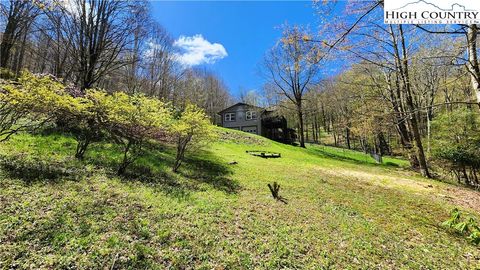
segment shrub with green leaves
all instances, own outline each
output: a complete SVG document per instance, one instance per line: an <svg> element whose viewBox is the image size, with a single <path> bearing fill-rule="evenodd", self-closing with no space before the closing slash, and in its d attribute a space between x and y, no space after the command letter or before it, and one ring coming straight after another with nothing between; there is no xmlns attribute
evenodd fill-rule
<svg viewBox="0 0 480 270"><path fill-rule="evenodd" d="M467 235L468 240L475 244L480 244L480 229L478 225L476 219L470 216L463 218L461 211L456 208L454 208L451 212L450 218L446 221L442 223L443 226L450 228L463 235Z"/></svg>
<svg viewBox="0 0 480 270"><path fill-rule="evenodd" d="M41 127L47 123L53 121L59 111L68 111L73 110L81 104L66 92L63 85L49 76L34 75L27 72L23 72L17 82L2 82L0 85L0 141L8 140L12 135L18 132L27 131Z"/></svg>
<svg viewBox="0 0 480 270"><path fill-rule="evenodd" d="M83 159L89 145L93 142L100 141L106 137L105 126L107 122L106 107L105 109L104 100L107 94L107 93L101 90L92 89L88 90L84 96L76 97L75 100L77 106L69 108L68 110L60 110L57 116L57 124L61 124L61 129L71 134L77 142L75 157L79 159Z"/></svg>
<svg viewBox="0 0 480 270"><path fill-rule="evenodd" d="M0 68L0 79L11 80L15 79L16 77L15 73L11 70L7 68Z"/></svg>
<svg viewBox="0 0 480 270"><path fill-rule="evenodd" d="M176 154L175 162L173 167L173 171L176 172L183 162L186 151L200 148L213 140L216 136L213 127L204 111L193 104L188 104L184 110L176 120L172 126L171 132L177 149Z"/></svg>
<svg viewBox="0 0 480 270"><path fill-rule="evenodd" d="M100 92L94 92L95 99L105 111L106 121L106 127L109 133L114 139L118 143L122 144L124 148L123 158L118 169L118 175L124 174L126 169L142 152L142 148L148 140L152 139L159 140L165 139L172 122L172 113L169 105L157 99L148 97L142 94L129 95L122 92L117 92L111 95Z"/></svg>
<svg viewBox="0 0 480 270"><path fill-rule="evenodd" d="M0 139L7 139L17 132L43 126L46 122L55 123L59 129L72 134L77 142L75 157L79 159L83 158L89 145L93 142L108 138L123 146L123 156L118 169L118 175L124 174L128 166L134 162L141 153L146 142L150 140L163 141L174 141L177 146L177 152L175 164L173 170L177 171L183 161L186 151L190 149L197 149L213 139L214 135L213 128L205 112L194 105L187 105L175 120L170 105L158 99L139 94L130 95L122 92L117 92L110 94L102 90L90 89L83 95L76 95L67 91L65 86L53 77L36 75L24 71L16 83L4 83L0 92Z"/></svg>

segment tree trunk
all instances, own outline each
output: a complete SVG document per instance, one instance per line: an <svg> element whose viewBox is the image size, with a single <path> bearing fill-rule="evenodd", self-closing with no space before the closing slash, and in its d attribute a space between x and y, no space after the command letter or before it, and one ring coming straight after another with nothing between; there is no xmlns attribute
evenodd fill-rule
<svg viewBox="0 0 480 270"><path fill-rule="evenodd" d="M24 30L24 31L21 45L15 68L15 72L16 76L19 76L20 72L21 71L23 67L23 63L24 59L27 37L29 26Z"/></svg>
<svg viewBox="0 0 480 270"><path fill-rule="evenodd" d="M478 26L476 24L468 25L467 39L468 55L468 62L467 67L470 74L472 87L476 97L477 102L480 109L480 69L478 60L477 47Z"/></svg>
<svg viewBox="0 0 480 270"><path fill-rule="evenodd" d="M305 127L305 137L306 135L305 140L307 142L311 141L310 140L309 135L308 120L307 118L305 122L307 123L304 123Z"/></svg>
<svg viewBox="0 0 480 270"><path fill-rule="evenodd" d="M7 68L10 57L11 50L15 42L15 28L17 27L17 23L11 18L9 18L3 34L2 41L0 45L0 68Z"/></svg>
<svg viewBox="0 0 480 270"><path fill-rule="evenodd" d="M325 112L324 106L322 102L321 104L321 114L323 123L324 131L328 133L330 132L329 125L327 122L327 118Z"/></svg>
<svg viewBox="0 0 480 270"><path fill-rule="evenodd" d="M427 152L430 156L431 150L431 115L428 111L427 113Z"/></svg>
<svg viewBox="0 0 480 270"><path fill-rule="evenodd" d="M299 123L299 130L300 146L304 148L305 148L305 144L304 129L303 115L302 108L302 102L301 100L297 100L297 112Z"/></svg>
<svg viewBox="0 0 480 270"><path fill-rule="evenodd" d="M347 148L350 149L351 149L350 134L350 128L347 127L346 130L346 140Z"/></svg>
<svg viewBox="0 0 480 270"><path fill-rule="evenodd" d="M178 170L180 167L183 161L186 149L186 148L192 137L191 135L187 135L185 138L179 137L177 143L177 149L176 156L173 168L173 172L178 172Z"/></svg>
<svg viewBox="0 0 480 270"><path fill-rule="evenodd" d="M131 160L129 160L128 154L131 147L133 143L131 140L129 140L124 150L124 154L122 162L119 167L117 173L117 175L123 175L126 171L126 169L131 162Z"/></svg>
<svg viewBox="0 0 480 270"><path fill-rule="evenodd" d="M383 156L383 155L387 155L391 154L390 147L383 133L384 132L380 132L377 136L378 142L378 150L380 151L377 153Z"/></svg>
<svg viewBox="0 0 480 270"><path fill-rule="evenodd" d="M420 134L417 119L417 115L418 113L414 105L411 90L408 66L408 61L405 40L402 25L399 25L400 36L401 40L402 52L402 62L400 66L400 72L402 76L404 83L405 96L406 100L406 104L410 113L411 114L409 118L412 130L414 140L416 145L420 171L422 176L426 177L431 178L427 165L426 159Z"/></svg>
<svg viewBox="0 0 480 270"><path fill-rule="evenodd" d="M80 159L80 160L84 158L84 154L85 154L88 147L90 143L90 140L88 139L84 139L86 140L80 140L77 145L75 156L75 158Z"/></svg>

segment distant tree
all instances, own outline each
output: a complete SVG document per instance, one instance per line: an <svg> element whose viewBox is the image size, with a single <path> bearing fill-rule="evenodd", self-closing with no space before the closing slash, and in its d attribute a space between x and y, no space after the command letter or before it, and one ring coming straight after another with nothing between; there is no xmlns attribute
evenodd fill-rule
<svg viewBox="0 0 480 270"><path fill-rule="evenodd" d="M203 109L211 119L213 121L218 112L230 104L232 100L227 88L218 76L204 69L188 69L184 71L182 78L177 81L174 87L171 98L174 106L180 108L185 108L189 103L194 104Z"/></svg>
<svg viewBox="0 0 480 270"><path fill-rule="evenodd" d="M143 83L141 73L144 56L146 50L145 45L148 40L148 32L153 28L155 24L152 20L148 11L149 7L148 1L144 0L136 0L135 3L129 6L129 11L132 15L128 22L132 24L131 34L127 38L131 40L128 42L127 51L123 58L127 63L123 66L121 74L126 87L126 91L130 93L135 93L141 91Z"/></svg>
<svg viewBox="0 0 480 270"><path fill-rule="evenodd" d="M466 59L454 51L449 54L458 62L463 63L467 70L470 76L471 86L472 91L475 96L478 107L480 110L480 61L478 55L478 36L480 29L477 24L471 24L469 25L455 25L442 28L425 26L426 25L417 25L418 28L428 33L433 34L444 34L456 36L465 36L465 44L467 55Z"/></svg>
<svg viewBox="0 0 480 270"><path fill-rule="evenodd" d="M232 98L229 92L227 87L221 78L217 75L210 73L206 73L204 79L205 99L200 103L195 103L200 107L204 109L206 114L213 122L218 112L222 110L232 103Z"/></svg>
<svg viewBox="0 0 480 270"><path fill-rule="evenodd" d="M62 31L64 31L73 38L71 54L74 59L76 82L79 87L83 90L91 88L106 75L110 72L128 64L128 58L123 58L132 40L132 35L138 27L134 19L138 14L132 12L131 5L136 4L130 1L88 0L72 0L67 3L59 6L64 14L65 21L62 25Z"/></svg>
<svg viewBox="0 0 480 270"><path fill-rule="evenodd" d="M174 88L175 83L180 79L181 71L175 60L175 57L172 46L173 41L165 29L157 23L152 23L147 35L145 47L143 52L142 73L147 82L145 91L148 95L157 97L162 99L166 99L170 98L171 92Z"/></svg>
<svg viewBox="0 0 480 270"><path fill-rule="evenodd" d="M0 13L5 20L5 27L2 31L2 39L0 45L0 68L8 68L9 61L11 57L12 50L18 41L22 40L24 45L26 41L26 36L31 25L39 13L39 9L35 2L30 0L10 0L8 1L0 1Z"/></svg>
<svg viewBox="0 0 480 270"><path fill-rule="evenodd" d="M304 95L315 82L319 73L319 63L325 56L318 45L307 41L309 37L301 28L297 27L287 28L284 31L282 39L278 42L276 46L269 51L265 58L264 65L264 73L268 80L275 85L278 91L295 105L299 126L300 146L305 148L304 127L303 102Z"/></svg>
<svg viewBox="0 0 480 270"><path fill-rule="evenodd" d="M67 31L66 25L70 20L70 18L63 9L63 6L54 1L54 5L43 10L43 15L39 21L32 38L33 48L32 57L29 68L33 71L43 73L48 73L52 74L58 78L63 78L64 82L69 81L73 81L74 72L77 68L74 63L75 56L73 55L74 31Z"/></svg>
<svg viewBox="0 0 480 270"><path fill-rule="evenodd" d="M263 104L261 95L255 90L248 90L242 89L240 92L240 101L244 103L256 106L262 106Z"/></svg>

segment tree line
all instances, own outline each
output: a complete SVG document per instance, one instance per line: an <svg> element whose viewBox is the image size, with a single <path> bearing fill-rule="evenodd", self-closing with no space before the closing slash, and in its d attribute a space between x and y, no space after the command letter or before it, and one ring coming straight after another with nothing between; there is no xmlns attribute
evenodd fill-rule
<svg viewBox="0 0 480 270"><path fill-rule="evenodd" d="M176 61L178 49L173 46L173 41L166 30L152 18L149 1L70 0L10 0L0 2L1 25L0 68L4 77L11 73L18 77L23 69L36 73L50 74L58 78L65 84L72 84L82 92L95 87L106 89L111 92L122 91L130 94L139 93L171 102L175 106L181 107L191 102L204 109L213 120L216 113L230 104L232 99L224 83L219 77L205 69L197 69L183 66Z"/></svg>
<svg viewBox="0 0 480 270"><path fill-rule="evenodd" d="M451 173L460 181L477 187L480 164L479 108L480 103L479 70L477 42L478 27L474 25L455 25L435 26L413 25L388 25L383 23L383 0L367 1L349 1L345 4L337 1L325 1L316 3L321 18L326 22L318 32L313 32L302 26L286 26L283 36L266 55L263 71L267 80L265 88L269 96L274 95L276 103L289 118L291 124L298 129L300 146L305 146L305 141L319 142L332 136L334 145L381 155L404 155L409 159L411 166L426 177L432 177L432 169L437 175ZM330 70L336 65L343 65L333 75ZM344 9L343 14L331 13L340 9Z"/></svg>

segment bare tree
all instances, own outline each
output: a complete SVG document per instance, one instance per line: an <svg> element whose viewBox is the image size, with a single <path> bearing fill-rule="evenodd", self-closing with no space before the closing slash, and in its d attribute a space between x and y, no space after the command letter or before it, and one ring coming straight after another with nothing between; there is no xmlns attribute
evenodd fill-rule
<svg viewBox="0 0 480 270"><path fill-rule="evenodd" d="M146 40L145 48L143 54L143 60L142 67L144 76L148 82L145 91L150 95L166 99L170 97L170 92L173 90L175 82L181 77L181 71L175 60L175 57L172 46L173 41L164 28L159 25L154 23L152 24Z"/></svg>
<svg viewBox="0 0 480 270"><path fill-rule="evenodd" d="M186 106L189 103L194 104L204 109L208 116L213 120L215 120L217 113L221 110L230 105L232 99L225 84L215 74L204 69L187 69L180 80L175 84L171 99L175 106L182 108Z"/></svg>
<svg viewBox="0 0 480 270"><path fill-rule="evenodd" d="M142 53L146 50L145 46L148 38L149 29L154 29L155 22L152 21L149 12L148 14L149 3L144 0L138 0L129 8L133 18L129 20L132 25L132 29L131 36L127 37L130 39L128 51L124 58L128 62L123 68L124 73L122 77L125 83L127 92L132 93L138 92L142 88L141 75L142 63L143 57Z"/></svg>
<svg viewBox="0 0 480 270"><path fill-rule="evenodd" d="M131 2L127 1L91 0L72 0L68 6L63 5L62 9L65 15L64 31L73 37L72 55L76 69L74 72L76 76L75 81L82 90L93 87L104 76L110 72L123 66L128 62L122 57L131 41L132 34L137 27L133 20L134 13L131 13Z"/></svg>
<svg viewBox="0 0 480 270"><path fill-rule="evenodd" d="M7 2L0 1L0 14L5 18L5 27L3 30L2 39L0 45L0 68L7 68L10 60L12 49L19 40L23 38L23 44L25 44L27 32L34 20L39 15L39 10L32 0L10 0Z"/></svg>
<svg viewBox="0 0 480 270"><path fill-rule="evenodd" d="M283 38L269 52L265 58L264 65L265 75L271 83L275 84L280 92L295 105L298 121L300 141L300 146L305 148L304 125L304 119L302 103L304 95L315 82L319 73L319 67L318 63L324 58L325 54L323 54L318 46L311 42L305 41L309 39L304 32L298 27L289 28L287 27L283 34Z"/></svg>
<svg viewBox="0 0 480 270"><path fill-rule="evenodd" d="M407 53L406 41L402 25L397 25L398 33L395 34L391 25L390 27L395 57L398 72L402 80L403 92L406 104L408 109L412 115L408 118L410 126L417 149L417 155L419 162L420 171L423 176L430 178L430 175L427 164L424 150L416 115L418 112L413 100L411 86L411 79L409 71L409 59Z"/></svg>
<svg viewBox="0 0 480 270"><path fill-rule="evenodd" d="M262 101L262 98L260 94L255 90L246 90L245 88L241 88L240 93L240 97L239 97L241 102L246 103L251 105L260 106L264 105Z"/></svg>
<svg viewBox="0 0 480 270"><path fill-rule="evenodd" d="M336 25L336 29L341 34L330 42L319 41L332 49L341 49L350 53L368 63L374 64L383 69L387 70L385 78L387 79L391 96L392 103L394 109L398 115L396 120L398 124L397 127L402 138L402 142L408 149L411 141L415 142L416 150L416 154L410 153L411 166L415 166L417 162L420 170L423 176L430 177L422 142L418 118L418 110L417 105L413 100L409 53L410 47L406 44L413 39L411 35L407 41L403 25L390 25L385 27L378 23L381 19L381 9L384 1L378 0L372 1L350 1L346 11L357 16L352 23L340 24ZM360 40L369 40L370 46L356 46ZM351 46L360 47L352 50ZM350 37L355 36L355 41ZM342 48L339 45L347 45ZM408 124L406 127L403 122ZM393 87L390 85L393 81ZM390 91L396 88L396 91Z"/></svg>

